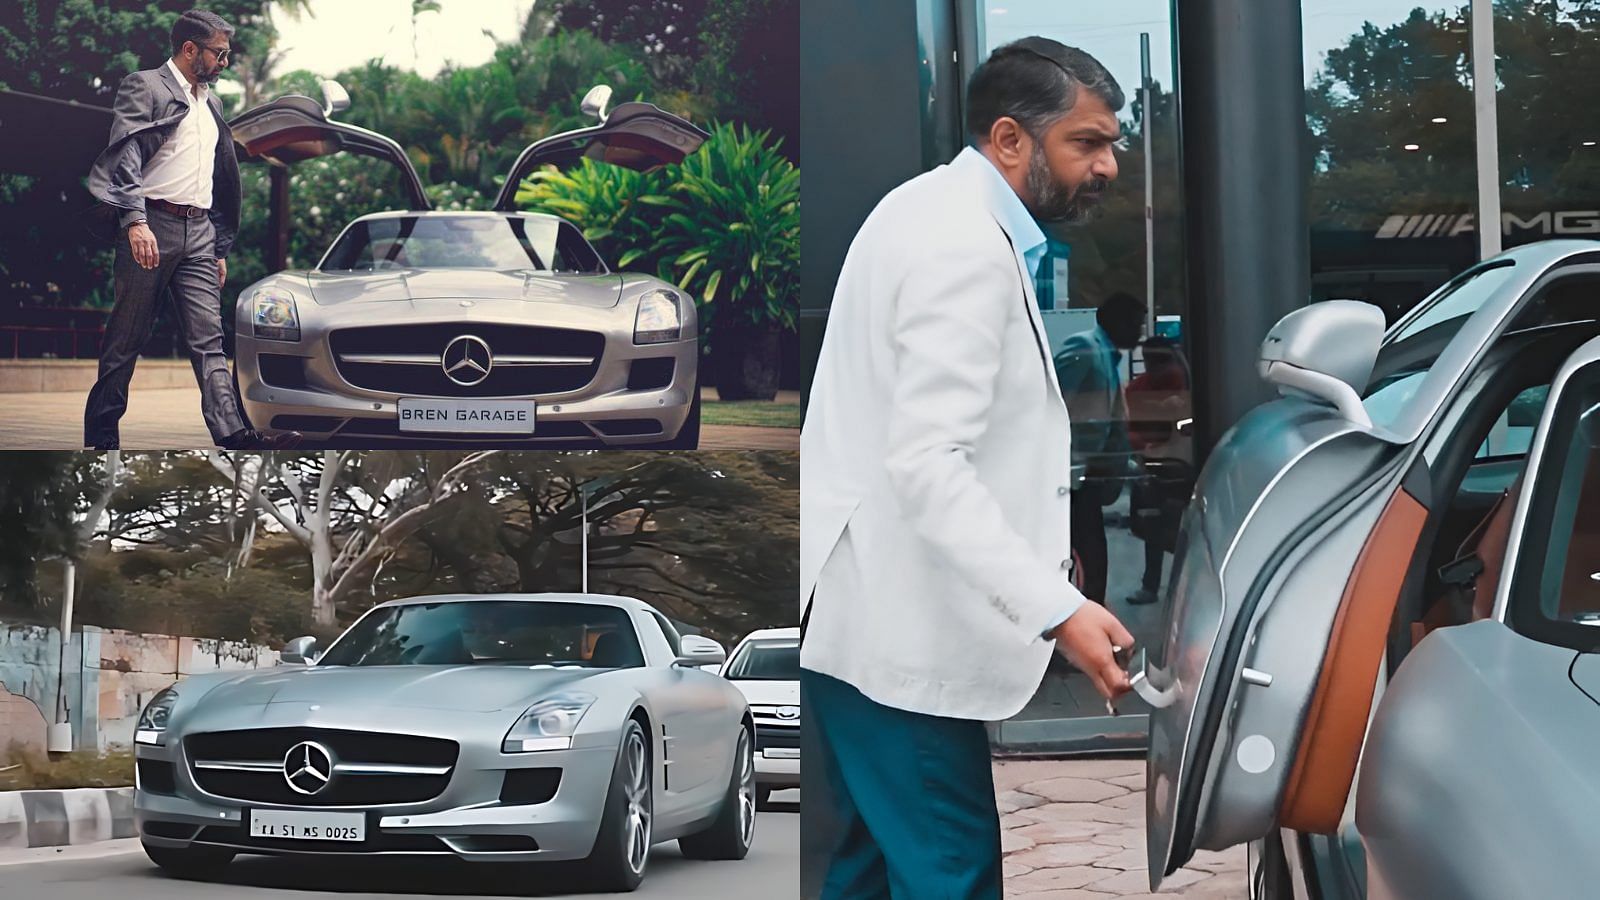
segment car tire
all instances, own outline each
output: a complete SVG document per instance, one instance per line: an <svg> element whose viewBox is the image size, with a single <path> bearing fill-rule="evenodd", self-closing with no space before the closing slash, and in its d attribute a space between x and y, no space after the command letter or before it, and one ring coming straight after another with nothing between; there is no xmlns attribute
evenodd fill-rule
<svg viewBox="0 0 1600 900"><path fill-rule="evenodd" d="M632 892L641 883L647 866L653 832L653 784L649 744L644 729L636 719L630 719L622 735L595 845L589 856L581 863L587 887L608 892Z"/></svg>
<svg viewBox="0 0 1600 900"><path fill-rule="evenodd" d="M232 851L220 848L202 847L170 848L153 846L141 842L144 851L150 860L169 875L187 880L213 880L220 878L236 854Z"/></svg>
<svg viewBox="0 0 1600 900"><path fill-rule="evenodd" d="M753 838L757 802L753 751L749 730L740 727L733 770L727 792L716 820L706 830L679 839L680 850L686 858L701 860L741 860L748 854Z"/></svg>

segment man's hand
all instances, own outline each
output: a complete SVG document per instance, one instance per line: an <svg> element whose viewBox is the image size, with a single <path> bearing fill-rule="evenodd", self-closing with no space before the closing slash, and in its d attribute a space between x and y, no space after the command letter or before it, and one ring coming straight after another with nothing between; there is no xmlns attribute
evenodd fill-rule
<svg viewBox="0 0 1600 900"><path fill-rule="evenodd" d="M226 260L222 258L217 258L218 271L219 287L224 286L226 281L227 273L227 269Z"/></svg>
<svg viewBox="0 0 1600 900"><path fill-rule="evenodd" d="M1056 641L1056 650L1075 666L1089 676L1097 691L1108 700L1114 700L1132 689L1127 675L1115 658L1113 648L1131 649L1135 640L1117 618L1101 605L1091 601L1086 603L1050 634Z"/></svg>
<svg viewBox="0 0 1600 900"><path fill-rule="evenodd" d="M132 254L135 262L143 268L150 269L155 268L159 263L159 252L157 242L147 223L140 222L133 225L128 229L128 237Z"/></svg>

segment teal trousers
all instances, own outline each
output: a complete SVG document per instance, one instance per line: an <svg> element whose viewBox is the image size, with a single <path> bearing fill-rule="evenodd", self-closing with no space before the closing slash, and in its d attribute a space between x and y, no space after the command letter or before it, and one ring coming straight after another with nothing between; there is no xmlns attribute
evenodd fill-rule
<svg viewBox="0 0 1600 900"><path fill-rule="evenodd" d="M1000 833L987 732L982 722L919 714L877 704L843 681L802 669L807 727L816 729L822 768L832 795L834 834L821 900L991 900L1002 896Z"/></svg>

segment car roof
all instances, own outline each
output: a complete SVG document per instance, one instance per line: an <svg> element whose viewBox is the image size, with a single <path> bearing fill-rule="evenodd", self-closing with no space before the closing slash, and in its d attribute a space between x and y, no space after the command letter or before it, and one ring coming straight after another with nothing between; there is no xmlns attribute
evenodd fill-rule
<svg viewBox="0 0 1600 900"><path fill-rule="evenodd" d="M495 593L491 594L451 594L429 595L395 599L379 604L373 608L443 603L462 603L495 601L579 603L614 607L632 611L657 612L650 604L635 598L618 595L587 593Z"/></svg>
<svg viewBox="0 0 1600 900"><path fill-rule="evenodd" d="M795 639L800 639L800 629L796 627L784 627L786 628L763 629L751 632L745 637L744 641L764 640Z"/></svg>

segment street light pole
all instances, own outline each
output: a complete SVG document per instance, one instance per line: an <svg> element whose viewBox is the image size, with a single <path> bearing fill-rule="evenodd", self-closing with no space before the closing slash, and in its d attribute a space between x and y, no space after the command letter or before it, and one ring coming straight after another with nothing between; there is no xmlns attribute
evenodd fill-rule
<svg viewBox="0 0 1600 900"><path fill-rule="evenodd" d="M1146 278L1147 336L1155 336L1156 308L1155 295L1153 205L1153 180L1151 82L1150 47L1149 32L1140 34L1141 70L1141 128L1143 140L1144 170L1144 209Z"/></svg>
<svg viewBox="0 0 1600 900"><path fill-rule="evenodd" d="M581 531L582 555L581 589L583 593L588 594L588 537L587 510L589 495L588 484L580 485L581 513L582 526Z"/></svg>

